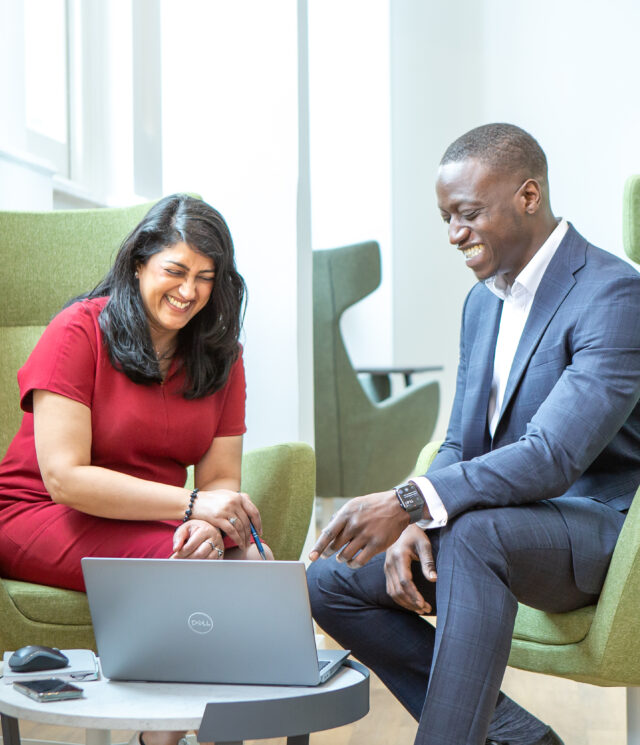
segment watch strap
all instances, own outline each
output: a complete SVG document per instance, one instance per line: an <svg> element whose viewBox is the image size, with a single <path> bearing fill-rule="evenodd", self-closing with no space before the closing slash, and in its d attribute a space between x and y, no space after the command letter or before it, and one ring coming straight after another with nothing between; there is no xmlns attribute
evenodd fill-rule
<svg viewBox="0 0 640 745"><path fill-rule="evenodd" d="M394 491L401 505L410 516L410 525L422 519L424 508L426 501L422 493L415 483L410 481L394 488Z"/></svg>

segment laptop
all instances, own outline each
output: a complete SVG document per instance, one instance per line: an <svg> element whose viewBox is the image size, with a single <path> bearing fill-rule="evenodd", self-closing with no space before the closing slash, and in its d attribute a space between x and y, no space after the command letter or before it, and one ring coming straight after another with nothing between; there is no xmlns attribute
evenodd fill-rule
<svg viewBox="0 0 640 745"><path fill-rule="evenodd" d="M340 668L350 651L316 649L304 566L302 562L104 558L82 558L82 566L98 650L104 675L114 680L314 686L324 682Z"/></svg>

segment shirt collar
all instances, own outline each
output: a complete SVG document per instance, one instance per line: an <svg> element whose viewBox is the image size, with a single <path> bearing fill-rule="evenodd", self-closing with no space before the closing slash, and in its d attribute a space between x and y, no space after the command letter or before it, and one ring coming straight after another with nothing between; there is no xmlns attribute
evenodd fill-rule
<svg viewBox="0 0 640 745"><path fill-rule="evenodd" d="M510 296L517 298L521 296L528 296L533 297L549 264L566 233L569 227L566 219L561 218L557 226L523 269L516 278L512 286L508 285L502 275L494 275L484 281L487 288L503 301Z"/></svg>

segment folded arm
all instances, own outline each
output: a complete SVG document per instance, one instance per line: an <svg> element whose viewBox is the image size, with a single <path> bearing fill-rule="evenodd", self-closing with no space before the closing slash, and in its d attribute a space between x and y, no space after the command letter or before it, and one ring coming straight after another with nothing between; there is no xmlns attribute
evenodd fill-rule
<svg viewBox="0 0 640 745"><path fill-rule="evenodd" d="M571 347L570 359L548 393L534 410L520 439L475 458L428 471L428 476L451 517L473 508L523 504L562 495L574 484L612 440L630 418L640 398L640 301L637 282L621 281L603 285L602 291L593 297L569 331L567 342ZM527 369L518 396L521 402L526 397L525 387L537 376L544 381L545 369L540 367Z"/></svg>
<svg viewBox="0 0 640 745"><path fill-rule="evenodd" d="M91 464L92 433L90 409L83 404L61 395L43 390L35 390L33 396L35 444L38 462L45 486L53 501L99 517L128 520L181 520L189 503L190 490L143 479ZM249 543L248 519L260 524L259 512L246 496L239 494L242 436L215 438L208 451L196 468L196 484L201 488L193 508L193 518L205 521L226 533L243 548ZM229 517L239 518L231 523Z"/></svg>

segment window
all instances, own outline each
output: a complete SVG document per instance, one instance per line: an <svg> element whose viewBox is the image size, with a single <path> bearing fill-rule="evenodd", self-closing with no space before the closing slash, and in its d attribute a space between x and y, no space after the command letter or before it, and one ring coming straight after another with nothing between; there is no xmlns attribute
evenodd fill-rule
<svg viewBox="0 0 640 745"><path fill-rule="evenodd" d="M25 95L27 138L29 151L51 162L61 176L69 177L69 111L67 5L66 0L24 0L25 44Z"/></svg>

